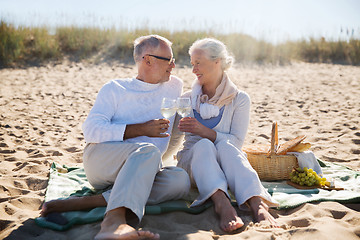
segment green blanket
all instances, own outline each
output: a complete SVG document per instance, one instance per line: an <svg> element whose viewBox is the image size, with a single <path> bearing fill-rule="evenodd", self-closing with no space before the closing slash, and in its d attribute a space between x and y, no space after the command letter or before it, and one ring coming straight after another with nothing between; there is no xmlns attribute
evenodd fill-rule
<svg viewBox="0 0 360 240"><path fill-rule="evenodd" d="M296 207L304 203L319 201L336 201L342 203L360 203L360 173L340 165L320 161L325 178L334 178L337 187L341 187L345 189L340 191L329 191L321 189L312 189L302 190L291 187L285 181L271 182L262 182L264 186L273 197L280 204L279 209L283 209ZM53 163L50 169L50 174L49 181L45 197L45 201L73 196L79 196L97 194L103 192L95 190L88 182L83 168L71 168ZM50 219L42 217L36 218L35 221L39 226L61 231L67 230L75 224L86 224L102 220L105 211L105 207L100 207L87 211L77 211L60 213L66 221L60 224L52 222ZM212 205L211 201L198 207L190 208L190 204L197 195L196 189L192 189L188 197L184 200L170 201L156 205L146 206L145 214L157 214L175 211L182 211L194 214L201 213ZM236 205L235 201L231 202Z"/></svg>

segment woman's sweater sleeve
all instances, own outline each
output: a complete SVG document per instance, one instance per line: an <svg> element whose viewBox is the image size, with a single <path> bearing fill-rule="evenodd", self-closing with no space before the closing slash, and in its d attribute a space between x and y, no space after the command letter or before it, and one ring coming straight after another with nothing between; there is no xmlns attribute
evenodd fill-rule
<svg viewBox="0 0 360 240"><path fill-rule="evenodd" d="M84 123L83 122L82 128L84 135L85 141L88 143L98 143L110 141L123 141L124 131L125 133L126 124L116 123L112 123L112 117L114 116L117 106L119 100L116 98L116 94L111 82L106 84L100 89L93 107Z"/></svg>
<svg viewBox="0 0 360 240"><path fill-rule="evenodd" d="M234 143L240 150L244 142L246 134L248 129L250 117L250 107L251 103L250 98L245 92L241 92L237 95L234 106L234 110L232 116L224 116L231 118L230 127L230 133L225 133L217 131L217 136L215 142L215 144L221 141L225 140L229 140Z"/></svg>

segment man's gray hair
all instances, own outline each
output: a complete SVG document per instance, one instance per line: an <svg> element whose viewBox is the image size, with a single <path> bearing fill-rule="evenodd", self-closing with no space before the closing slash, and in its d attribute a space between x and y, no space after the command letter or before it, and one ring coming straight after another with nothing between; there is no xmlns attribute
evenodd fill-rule
<svg viewBox="0 0 360 240"><path fill-rule="evenodd" d="M195 41L189 49L189 51L190 57L194 51L197 50L203 50L206 54L209 59L212 60L220 59L221 61L221 66L223 71L229 69L234 61L234 59L229 53L224 43L216 39L210 38L206 38Z"/></svg>
<svg viewBox="0 0 360 240"><path fill-rule="evenodd" d="M171 42L167 39L158 35L147 35L149 36L144 36L137 38L134 42L134 50L133 55L135 62L136 62L140 61L143 56L144 52L145 53L150 49L154 49L159 48L161 44L165 44L170 47L172 46L172 42Z"/></svg>

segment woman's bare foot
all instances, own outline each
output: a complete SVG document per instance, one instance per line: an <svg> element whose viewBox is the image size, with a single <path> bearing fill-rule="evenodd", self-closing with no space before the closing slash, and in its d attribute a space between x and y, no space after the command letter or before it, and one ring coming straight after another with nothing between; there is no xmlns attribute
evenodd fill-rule
<svg viewBox="0 0 360 240"><path fill-rule="evenodd" d="M235 209L234 209L229 200L223 191L219 190L217 192L212 195L211 199L213 200L215 207L215 212L219 215L220 219L220 227L223 231L230 232L235 230L241 228L244 224L240 217L239 218Z"/></svg>
<svg viewBox="0 0 360 240"><path fill-rule="evenodd" d="M106 206L107 204L105 200L101 194L97 195L88 196L76 197L70 197L66 199L58 199L47 202L46 202L42 205L41 216L44 217L50 213L53 212L60 212L75 211L89 209L93 208L98 207Z"/></svg>
<svg viewBox="0 0 360 240"><path fill-rule="evenodd" d="M255 220L258 222L262 221L266 221L269 222L272 227L279 227L278 223L277 222L273 216L269 213L269 208L267 204L263 201L261 197L256 196L249 199L249 201L250 207L254 215Z"/></svg>
<svg viewBox="0 0 360 240"><path fill-rule="evenodd" d="M101 229L99 233L95 237L96 240L113 239L129 240L136 239L158 239L160 238L159 234L151 233L153 232L147 231L137 230L127 224L125 216L126 212L126 208L118 208L108 212L105 217L101 225Z"/></svg>

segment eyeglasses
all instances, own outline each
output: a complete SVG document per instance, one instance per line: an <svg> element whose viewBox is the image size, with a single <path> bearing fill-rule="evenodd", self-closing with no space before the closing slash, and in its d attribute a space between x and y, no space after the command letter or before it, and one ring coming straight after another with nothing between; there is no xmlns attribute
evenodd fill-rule
<svg viewBox="0 0 360 240"><path fill-rule="evenodd" d="M170 58L172 59L168 58L167 58L159 56L148 54L146 55L151 56L161 60L167 61L169 65L173 63L175 63L175 58ZM143 58L146 56L141 57Z"/></svg>

